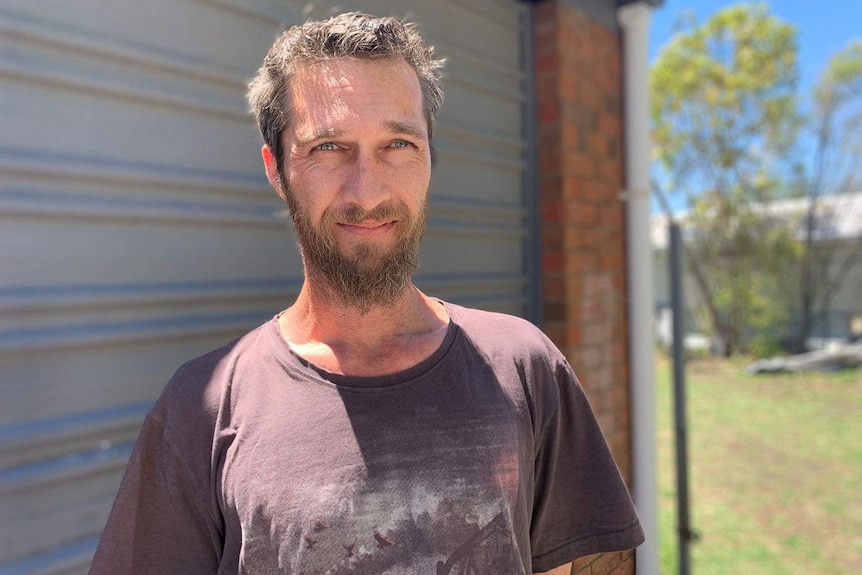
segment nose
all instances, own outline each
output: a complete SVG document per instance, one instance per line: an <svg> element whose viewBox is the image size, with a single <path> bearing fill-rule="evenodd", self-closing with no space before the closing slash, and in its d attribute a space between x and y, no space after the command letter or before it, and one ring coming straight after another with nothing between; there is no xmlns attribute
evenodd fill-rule
<svg viewBox="0 0 862 575"><path fill-rule="evenodd" d="M373 152L357 152L351 163L343 187L343 201L358 206L367 211L372 209L390 198L390 187L385 165Z"/></svg>

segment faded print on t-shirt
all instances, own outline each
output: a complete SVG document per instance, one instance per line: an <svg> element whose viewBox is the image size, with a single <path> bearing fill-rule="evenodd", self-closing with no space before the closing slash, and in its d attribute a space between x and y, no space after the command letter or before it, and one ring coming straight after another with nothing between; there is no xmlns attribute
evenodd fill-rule
<svg viewBox="0 0 862 575"><path fill-rule="evenodd" d="M241 570L248 573L345 574L464 574L473 573L518 574L525 573L512 524L519 488L518 416L493 378L479 378L474 385L449 386L432 379L409 388L352 392L321 386L291 386L292 402L271 401L271 406L290 405L290 409L278 415L269 410L266 420L241 428L225 466L225 490L242 526ZM250 468L255 471L252 480L243 477ZM255 454L271 454L256 459Z"/></svg>

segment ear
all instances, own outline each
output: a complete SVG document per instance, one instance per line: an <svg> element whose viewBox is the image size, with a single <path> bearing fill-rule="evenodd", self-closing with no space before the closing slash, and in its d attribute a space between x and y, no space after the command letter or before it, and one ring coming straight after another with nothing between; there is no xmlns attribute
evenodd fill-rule
<svg viewBox="0 0 862 575"><path fill-rule="evenodd" d="M282 195L282 184L275 156L267 144L262 146L261 154L264 165L267 178L271 185L280 196Z"/></svg>

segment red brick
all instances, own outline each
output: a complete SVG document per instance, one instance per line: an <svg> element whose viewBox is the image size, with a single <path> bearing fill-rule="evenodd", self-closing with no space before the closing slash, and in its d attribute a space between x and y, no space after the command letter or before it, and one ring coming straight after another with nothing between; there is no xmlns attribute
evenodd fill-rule
<svg viewBox="0 0 862 575"><path fill-rule="evenodd" d="M563 252L559 251L553 251L545 250L542 255L542 268L544 272L557 272L565 270L565 256Z"/></svg>
<svg viewBox="0 0 862 575"><path fill-rule="evenodd" d="M545 223L541 227L540 233L541 237L541 244L543 249L560 249L563 247L565 235L563 226L559 225L554 225L549 223Z"/></svg>
<svg viewBox="0 0 862 575"><path fill-rule="evenodd" d="M539 185L539 198L541 202L550 201L558 201L561 199L562 191L562 187L564 180L559 174L554 174L545 173L540 174Z"/></svg>
<svg viewBox="0 0 862 575"><path fill-rule="evenodd" d="M551 21L549 22L542 22L535 27L534 36L534 48L536 55L558 50L559 46L559 34L556 22Z"/></svg>
<svg viewBox="0 0 862 575"><path fill-rule="evenodd" d="M554 50L535 55L535 66L537 74L542 74L550 72L556 72L560 67L560 51Z"/></svg>
<svg viewBox="0 0 862 575"><path fill-rule="evenodd" d="M558 148L562 140L562 122L553 122L549 123L541 124L538 133L539 152L546 151L554 152Z"/></svg>
<svg viewBox="0 0 862 575"><path fill-rule="evenodd" d="M597 162L598 165L597 176L612 182L622 182L622 167L619 161L606 160Z"/></svg>
<svg viewBox="0 0 862 575"><path fill-rule="evenodd" d="M557 8L557 3L553 1L547 1L543 2L539 2L535 4L534 21L535 22L540 25L547 22L554 22L558 19Z"/></svg>
<svg viewBox="0 0 862 575"><path fill-rule="evenodd" d="M621 130L621 123L619 117L605 113L599 114L599 124L598 128L600 133L607 136L617 136Z"/></svg>
<svg viewBox="0 0 862 575"><path fill-rule="evenodd" d="M564 319L566 316L566 305L562 302L555 302L546 300L543 307L543 315L546 320L555 320Z"/></svg>
<svg viewBox="0 0 862 575"><path fill-rule="evenodd" d="M607 231L600 229L582 227L577 229L572 229L570 234L565 234L565 247L571 249L598 249L606 245Z"/></svg>
<svg viewBox="0 0 862 575"><path fill-rule="evenodd" d="M606 405L604 406L606 411L613 414L615 405L612 402L612 394L614 387L618 383L614 376L612 366L606 362L596 366L593 370L593 384L595 389L600 389L605 397ZM606 347L608 344L603 344L599 347Z"/></svg>
<svg viewBox="0 0 862 575"><path fill-rule="evenodd" d="M539 163L539 167L542 172L555 173L561 169L561 158L559 152L542 152Z"/></svg>
<svg viewBox="0 0 862 575"><path fill-rule="evenodd" d="M601 97L599 89L593 81L584 81L580 93L580 102L590 107L595 110L598 110L601 102Z"/></svg>
<svg viewBox="0 0 862 575"><path fill-rule="evenodd" d="M608 137L605 142L606 148L605 152L608 158L608 159L618 161L620 154L620 140L618 136L614 136L612 137Z"/></svg>
<svg viewBox="0 0 862 575"><path fill-rule="evenodd" d="M565 297L565 282L560 278L546 278L542 285L543 297L545 302L554 301L562 301Z"/></svg>
<svg viewBox="0 0 862 575"><path fill-rule="evenodd" d="M575 57L579 57L586 53L590 50L590 37L579 30L573 30L563 38L561 44L562 48Z"/></svg>
<svg viewBox="0 0 862 575"><path fill-rule="evenodd" d="M613 345L611 355L611 362L623 368L626 366L624 365L628 358L627 353L628 355L627 343L624 341L619 341Z"/></svg>
<svg viewBox="0 0 862 575"><path fill-rule="evenodd" d="M623 203L614 200L613 202L602 205L599 209L599 219L601 224L618 228L622 228L623 222Z"/></svg>
<svg viewBox="0 0 862 575"><path fill-rule="evenodd" d="M596 323L585 326L583 330L584 334L584 341L591 343L598 344L607 343L612 341L612 324L601 322L603 323Z"/></svg>
<svg viewBox="0 0 862 575"><path fill-rule="evenodd" d="M595 224L599 222L599 212L596 206L583 202L578 202L568 201L564 203L565 209L564 220L571 223L586 224Z"/></svg>
<svg viewBox="0 0 862 575"><path fill-rule="evenodd" d="M593 201L606 200L612 195L611 192L612 188L604 182L591 180L589 181L584 181L582 187L583 193L582 198Z"/></svg>
<svg viewBox="0 0 862 575"><path fill-rule="evenodd" d="M580 319L586 321L594 321L607 318L610 315L614 313L614 308L617 306L612 294L607 294L603 295L598 295L591 297L585 297L577 309Z"/></svg>
<svg viewBox="0 0 862 575"><path fill-rule="evenodd" d="M559 95L562 100L567 101L576 101L580 98L581 83L578 79L569 74L563 74L558 83L559 87Z"/></svg>
<svg viewBox="0 0 862 575"><path fill-rule="evenodd" d="M613 274L603 273L595 273L584 276L583 280L585 293L591 295L597 295L614 292L613 278Z"/></svg>
<svg viewBox="0 0 862 575"><path fill-rule="evenodd" d="M566 335L566 329L563 323L555 324L546 321L543 325L543 330L550 340L558 347L563 347Z"/></svg>
<svg viewBox="0 0 862 575"><path fill-rule="evenodd" d="M582 345L583 341L583 337L582 332L579 326L573 325L569 323L566 329L565 334L565 340L568 345Z"/></svg>
<svg viewBox="0 0 862 575"><path fill-rule="evenodd" d="M573 306L578 306L584 294L582 279L583 274L581 273L567 275L565 293L567 303L568 302Z"/></svg>
<svg viewBox="0 0 862 575"><path fill-rule="evenodd" d="M557 0L546 0L535 5L534 32L537 73L536 90L540 120L538 128L539 176L539 197L542 221L543 291L546 333L570 358L598 404L600 421L624 476L630 478L629 414L626 273L626 248L624 238L625 210L616 197L623 181L622 88L620 34L589 18L573 4ZM590 556L576 563L574 571L583 575L610 575L623 567L633 573L634 562L631 553Z"/></svg>
<svg viewBox="0 0 862 575"><path fill-rule="evenodd" d="M605 250L600 254L599 261L599 267L603 270L611 272L618 269L624 265L625 265L625 258L622 252L614 250Z"/></svg>
<svg viewBox="0 0 862 575"><path fill-rule="evenodd" d="M554 102L543 102L539 104L538 115L538 120L540 124L559 122L560 108L558 104Z"/></svg>
<svg viewBox="0 0 862 575"><path fill-rule="evenodd" d="M578 198L583 197L583 187L585 184L584 180L572 178L566 178L563 183L563 197L567 199Z"/></svg>
<svg viewBox="0 0 862 575"><path fill-rule="evenodd" d="M627 286L626 279L625 270L621 270L621 273L615 276L613 280L613 289L618 293L627 293Z"/></svg>
<svg viewBox="0 0 862 575"><path fill-rule="evenodd" d="M606 360L606 355L605 346L592 346L586 345L580 347L578 351L570 360L576 372L592 369L599 365L603 364Z"/></svg>
<svg viewBox="0 0 862 575"><path fill-rule="evenodd" d="M564 125L563 130L562 144L566 150L577 151L581 151L578 149L581 139L579 129L575 126L568 123Z"/></svg>
<svg viewBox="0 0 862 575"><path fill-rule="evenodd" d="M603 435L608 436L612 434L614 427L614 421L612 415L600 409L595 409L596 418ZM590 398L590 402L594 404L593 398Z"/></svg>
<svg viewBox="0 0 862 575"><path fill-rule="evenodd" d="M550 101L559 101L558 88L560 80L558 70L549 70L537 75L535 88L537 104L541 105L542 103Z"/></svg>
<svg viewBox="0 0 862 575"><path fill-rule="evenodd" d="M574 154L566 154L564 158L564 171L567 175L592 177L596 172L595 165L595 159L588 155L580 153Z"/></svg>
<svg viewBox="0 0 862 575"><path fill-rule="evenodd" d="M586 270L590 270L596 268L596 257L592 252L586 251L580 251L576 252L567 252L565 263L566 269L569 272L580 272Z"/></svg>
<svg viewBox="0 0 862 575"><path fill-rule="evenodd" d="M567 204L566 202L554 200L543 201L541 207L541 219L543 223L548 223L561 222L568 219L566 214Z"/></svg>

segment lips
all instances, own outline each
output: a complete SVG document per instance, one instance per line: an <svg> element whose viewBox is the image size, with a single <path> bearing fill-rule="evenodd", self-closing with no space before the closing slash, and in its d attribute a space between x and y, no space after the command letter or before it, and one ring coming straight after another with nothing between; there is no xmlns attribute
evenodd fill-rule
<svg viewBox="0 0 862 575"><path fill-rule="evenodd" d="M390 230L395 224L397 220L385 221L366 221L356 223L339 223L337 224L340 229L352 234L365 237L372 237L384 234Z"/></svg>

